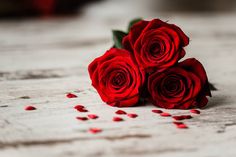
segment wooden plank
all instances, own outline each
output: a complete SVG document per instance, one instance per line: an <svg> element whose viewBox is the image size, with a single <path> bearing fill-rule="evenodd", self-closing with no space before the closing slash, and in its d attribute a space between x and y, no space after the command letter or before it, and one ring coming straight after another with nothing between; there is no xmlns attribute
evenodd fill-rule
<svg viewBox="0 0 236 157"><path fill-rule="evenodd" d="M232 157L236 155L234 147L236 143L236 125L235 80L236 70L234 66L236 59L236 39L235 16L231 14L207 15L161 14L160 18L180 25L191 38L191 44L186 48L188 57L195 57L202 61L207 70L211 82L213 82L219 90L214 92L207 108L203 110L201 115L195 115L193 119L186 121L191 129L185 130L179 130L174 127L170 118L163 118L149 112L155 107L150 104L132 108L124 108L128 112L135 112L140 116L136 119L129 119L125 117L125 122L115 123L111 121L117 109L105 105L100 99L95 90L91 87L87 72L87 65L96 57L102 54L111 44L110 28L125 28L128 20L136 15L143 15L149 19L155 17L157 13L146 10L140 13L136 10L131 11L128 7L122 12L113 6L114 2L104 2L97 7L92 5L85 13L79 17L49 20L11 21L1 21L0 26L0 104L0 157L37 157L48 156L52 157L81 156L130 156L205 156L223 156ZM100 119L87 122L78 122L75 117L83 114L76 112L72 107L78 103L86 106L90 112L100 115ZM99 135L91 135L86 131L91 127L100 127L105 130ZM34 104L38 110L29 112L24 111L24 106ZM79 98L68 99L64 96L68 92L75 92ZM111 5L110 14L103 14L102 8ZM185 114L189 111L171 110L172 114Z"/></svg>

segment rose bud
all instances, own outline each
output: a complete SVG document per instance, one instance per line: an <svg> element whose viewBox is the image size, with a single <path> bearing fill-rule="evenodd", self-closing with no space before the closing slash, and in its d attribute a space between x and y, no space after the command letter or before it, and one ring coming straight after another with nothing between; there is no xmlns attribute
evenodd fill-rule
<svg viewBox="0 0 236 157"><path fill-rule="evenodd" d="M184 61L173 67L169 68L162 72L156 72L150 75L148 79L148 90L151 96L151 100L154 105L164 108L171 109L181 109L198 108L202 108L207 104L208 100L205 96L211 96L211 91L210 93L209 86L207 76L203 66L200 62L193 58L191 58Z"/></svg>
<svg viewBox="0 0 236 157"><path fill-rule="evenodd" d="M145 69L146 72L150 73L154 71L161 71L177 63L179 59L183 58L185 54L183 47L189 45L189 38L185 34L180 28L173 24L169 24L158 19L155 19L151 21L140 21L132 26L128 35L124 37L122 43L124 48L130 51L133 55L138 64L141 68Z"/></svg>
<svg viewBox="0 0 236 157"><path fill-rule="evenodd" d="M138 102L142 85L144 84L145 78L144 72L141 71L132 59L130 54L127 50L112 48L102 56L97 58L89 65L88 69L91 80L94 87L98 92L102 100L108 104L112 106L123 107L133 106Z"/></svg>

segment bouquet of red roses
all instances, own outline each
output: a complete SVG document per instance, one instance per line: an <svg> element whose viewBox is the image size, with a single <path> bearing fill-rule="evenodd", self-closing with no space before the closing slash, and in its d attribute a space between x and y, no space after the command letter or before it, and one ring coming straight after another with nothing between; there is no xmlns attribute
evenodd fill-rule
<svg viewBox="0 0 236 157"><path fill-rule="evenodd" d="M99 94L102 100L111 106L122 107L127 107L136 105L141 100L149 100L155 105L159 107L171 109L180 109L199 108L203 107L207 104L208 100L205 96L211 96L207 76L203 66L199 61L194 58L190 58L180 62L178 61L185 56L185 52L184 47L189 44L189 39L183 31L178 26L164 22L159 19L154 19L150 21L135 19L129 24L128 33L120 31L113 31L114 46L92 62L88 68L92 84Z"/></svg>

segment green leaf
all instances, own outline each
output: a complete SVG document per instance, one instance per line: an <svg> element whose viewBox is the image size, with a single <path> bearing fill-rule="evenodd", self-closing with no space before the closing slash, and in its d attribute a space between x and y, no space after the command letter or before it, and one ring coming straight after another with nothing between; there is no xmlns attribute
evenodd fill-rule
<svg viewBox="0 0 236 157"><path fill-rule="evenodd" d="M118 30L113 30L112 32L113 36L114 46L116 48L123 48L122 43L122 41L123 37L127 35L125 32Z"/></svg>
<svg viewBox="0 0 236 157"><path fill-rule="evenodd" d="M209 82L209 87L211 91L217 91L218 90L213 83Z"/></svg>
<svg viewBox="0 0 236 157"><path fill-rule="evenodd" d="M129 22L128 28L128 32L129 32L132 26L136 23L144 19L140 18L136 18L132 20Z"/></svg>

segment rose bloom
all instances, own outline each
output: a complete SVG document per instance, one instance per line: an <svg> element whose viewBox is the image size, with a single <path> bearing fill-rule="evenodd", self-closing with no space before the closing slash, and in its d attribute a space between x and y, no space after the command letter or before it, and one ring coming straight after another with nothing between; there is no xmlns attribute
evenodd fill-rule
<svg viewBox="0 0 236 157"><path fill-rule="evenodd" d="M155 19L151 21L141 21L137 23L132 26L130 31L127 36L124 37L122 43L124 48L128 50L133 53L135 59L141 68L145 69L146 72L150 73L157 70L161 71L173 65L178 62L178 60L185 56L185 52L183 47L189 44L189 38L185 34L180 28L173 24L169 24L158 19Z"/></svg>
<svg viewBox="0 0 236 157"><path fill-rule="evenodd" d="M211 96L211 94L206 73L201 63L195 59L191 58L184 61L180 63L176 66L169 68L164 71L160 73L156 72L150 75L148 79L148 90L151 96L151 100L154 105L164 108L171 109L177 108L176 109L203 108L207 104L208 100L205 96Z"/></svg>
<svg viewBox="0 0 236 157"><path fill-rule="evenodd" d="M125 50L121 49L111 48L103 56L97 58L90 64L88 68L90 77L92 81L92 84L99 94L102 100L108 104L112 106L122 107L126 107L135 105L138 101L140 97L140 93L143 83L144 85L145 77L144 72L140 71L140 70L134 61L133 61L129 52Z"/></svg>

